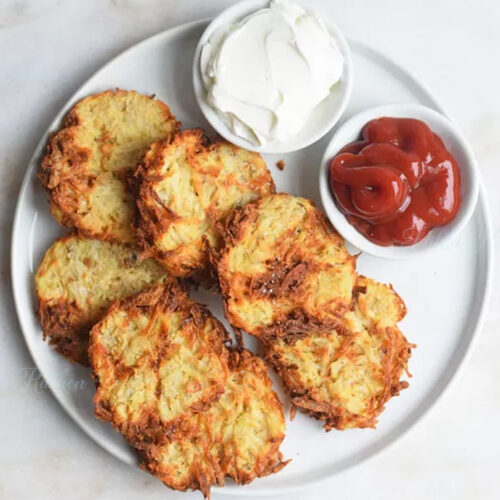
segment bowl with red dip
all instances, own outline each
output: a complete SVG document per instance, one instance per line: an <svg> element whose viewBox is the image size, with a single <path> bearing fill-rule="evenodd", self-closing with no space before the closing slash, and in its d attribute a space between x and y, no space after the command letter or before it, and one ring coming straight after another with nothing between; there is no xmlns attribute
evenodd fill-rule
<svg viewBox="0 0 500 500"><path fill-rule="evenodd" d="M416 256L456 237L471 217L478 197L479 183L476 161L472 152L461 132L449 119L432 109L418 104L394 104L370 109L357 114L337 128L324 154L320 171L320 189L323 205L331 222L345 239L360 250L376 256L394 259L404 259Z"/></svg>

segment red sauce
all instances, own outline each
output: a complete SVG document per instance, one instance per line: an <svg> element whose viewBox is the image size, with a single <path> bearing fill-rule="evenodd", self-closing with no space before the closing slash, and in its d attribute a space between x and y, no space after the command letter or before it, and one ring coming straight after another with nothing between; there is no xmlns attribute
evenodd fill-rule
<svg viewBox="0 0 500 500"><path fill-rule="evenodd" d="M458 165L441 140L424 122L413 119L384 117L368 122L363 129L360 139L345 146L330 163L330 185L340 209L354 227L372 242L382 246L397 245L412 245L423 239L433 227L448 224L456 215L460 205L460 174Z"/></svg>

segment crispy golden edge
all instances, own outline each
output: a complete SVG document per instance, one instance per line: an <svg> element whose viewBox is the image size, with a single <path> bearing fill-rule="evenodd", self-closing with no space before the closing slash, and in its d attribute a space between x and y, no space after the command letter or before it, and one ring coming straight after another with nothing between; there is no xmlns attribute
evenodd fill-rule
<svg viewBox="0 0 500 500"><path fill-rule="evenodd" d="M195 490L200 490L206 498L210 498L210 486L224 486L226 477L230 477L236 484L248 484L258 477L263 477L279 471L288 464L291 460L284 460L279 448L285 436L284 432L280 439L274 439L268 453L262 455L253 469L249 471L239 470L237 474L232 474L229 469L232 457L221 457L216 461L212 460L209 469L202 467L195 463L192 464L188 477L181 482L171 476L168 469L163 466L156 458L158 450L156 444L152 444L141 451L140 456L142 460L141 467L162 481L166 486L180 491ZM230 372L245 370L251 371L259 376L263 384L269 391L269 412L275 412L280 414L284 426L284 417L282 404L277 395L272 388L272 383L269 377L267 368L261 359L246 349L231 349L228 360ZM186 420L170 437L170 441L190 439L197 439L197 429L193 427L192 422Z"/></svg>
<svg viewBox="0 0 500 500"><path fill-rule="evenodd" d="M202 251L204 257L194 266L181 265L175 266L167 264L167 259L178 252L177 250L166 252L158 248L155 243L168 229L171 224L180 218L177 214L162 204L152 185L160 177L163 164L163 158L170 148L174 149L186 141L191 141L192 147L187 153L187 157L191 164L195 163L196 156L203 152L210 153L223 144L231 145L221 138L210 140L201 128L179 131L171 141L156 141L145 154L134 173L129 179L129 184L136 198L138 210L135 226L138 242L144 252L144 256L151 256L158 260L174 276L191 279L207 288L211 288L217 284L217 276L211 260L210 255L214 250L205 238ZM207 210L207 216L216 232L221 233L224 227L225 220L218 220L211 211ZM270 185L270 193L274 193L275 189L274 182L269 171L266 166L265 171L267 175L265 181ZM158 204L151 204L149 200L155 200Z"/></svg>
<svg viewBox="0 0 500 500"><path fill-rule="evenodd" d="M74 303L69 303L61 299L57 304L50 304L39 296L39 306L37 310L43 333L43 339L48 340L49 344L61 355L70 361L78 363L87 366L89 363L87 350L88 348L88 334L94 322L82 321L83 313L79 307Z"/></svg>
<svg viewBox="0 0 500 500"><path fill-rule="evenodd" d="M411 354L411 349L416 346L408 342L397 326L385 328L384 332L387 337L385 364L385 385L383 393L377 397L376 403L368 417L354 416L341 406L333 401L325 401L318 398L314 390L300 381L296 375L298 369L295 365L286 363L276 352L273 348L273 339L264 342L265 359L275 370L281 378L286 392L290 395L292 404L310 416L324 422L324 427L327 432L333 428L340 430L354 427L363 428L375 428L378 417L384 409L388 400L395 396L399 395L400 391L408 387L409 383L400 379L404 372L408 373L407 365ZM401 321L406 314L407 308L402 298L396 293L391 285L383 285L392 290L398 303L399 315L397 322ZM359 295L367 292L365 286L356 286L353 292L354 298L353 310ZM337 332L344 337L346 345L352 336L344 327ZM375 335L380 333L376 325L370 331ZM360 275L357 281L361 281L366 278ZM289 339L292 343L297 339Z"/></svg>
<svg viewBox="0 0 500 500"><path fill-rule="evenodd" d="M97 99L105 95L118 96L136 92L116 88L86 97L75 104L65 117L60 130L50 134L38 176L43 186L48 191L51 211L62 225L71 228L76 228L83 236L114 242L133 243L134 238L130 238L130 241L124 241L111 234L96 232L82 226L80 216L78 212L78 197L69 197L66 188L84 193L92 188L92 178L84 173L84 169L89 153L87 149L77 146L75 138L78 126L83 124L78 112L80 102L90 99ZM156 100L157 105L161 107L164 112L166 121L172 122L174 134L181 126L168 106L160 100ZM71 174L61 177L65 163L71 164ZM154 101L155 95L145 96ZM131 231L135 230L131 226Z"/></svg>
<svg viewBox="0 0 500 500"><path fill-rule="evenodd" d="M342 330L343 326L340 318L347 311L349 307L339 307L336 313L339 319L333 318L317 318L308 314L299 305L285 318L280 319L274 323L258 330L254 329L239 317L231 312L228 306L228 299L232 294L231 273L227 261L228 254L234 247L242 242L246 227L254 223L261 206L266 197L263 197L236 210L228 217L224 225L223 236L224 245L219 252L212 252L211 258L214 266L216 268L224 305L225 317L232 326L263 339L279 337L285 337L291 340L299 338L305 335L309 332L321 330L326 332L333 328ZM312 201L307 200L311 208L310 216L314 218L316 224L320 226L334 238L343 241L324 213L319 210ZM299 283L308 272L307 267L300 265L290 269L283 269L282 283ZM347 259L351 262L354 274L356 265L357 256L353 256L347 253ZM286 193L278 193L271 196L292 197Z"/></svg>
<svg viewBox="0 0 500 500"><path fill-rule="evenodd" d="M164 441L167 437L183 420L188 419L189 415L180 416L171 422L163 423L155 412L145 413L137 424L127 423L122 423L115 409L110 405L105 392L100 384L100 375L97 368L98 360L107 356L107 351L99 339L101 325L105 322L107 317L120 310L133 314L149 312L165 312L182 311L187 317L192 318L196 325L202 326L208 317L213 320L217 330L215 334L218 340L208 347L217 354L223 366L227 366L228 354L225 345L230 339L224 327L210 312L205 306L198 304L190 298L174 277L170 278L168 282L160 285L156 285L133 297L115 301L108 310L105 317L92 328L90 335L89 356L93 377L96 384L96 393L93 399L96 417L104 421L109 421L117 430L121 432L130 444L138 449L142 449L150 443L159 443ZM223 382L220 387L212 388L212 393L191 407L191 412L196 413L204 411L209 408L212 403L218 400L224 391ZM225 373L221 373L221 380L227 380L227 369ZM124 373L128 368L124 367Z"/></svg>

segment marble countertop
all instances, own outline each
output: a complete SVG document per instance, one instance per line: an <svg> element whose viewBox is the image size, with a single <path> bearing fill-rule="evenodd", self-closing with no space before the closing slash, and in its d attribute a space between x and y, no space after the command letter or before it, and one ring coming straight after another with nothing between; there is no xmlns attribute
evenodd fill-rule
<svg viewBox="0 0 500 500"><path fill-rule="evenodd" d="M0 5L0 191L1 277L0 330L0 499L19 499L158 498L200 499L200 494L174 494L148 475L120 463L91 441L62 410L38 376L20 333L10 288L9 246L14 208L22 177L37 142L57 111L83 82L106 61L134 43L157 32L191 20L212 16L232 2L225 0L1 0ZM397 0L310 0L311 7L335 20L348 35L377 46L423 79L466 133L475 151L488 193L495 235L500 235L500 67L497 62L500 49L500 3L490 0L471 2L451 0L408 2ZM500 288L495 286L482 336L459 377L427 417L385 453L319 486L285 497L290 500L309 499L489 499L498 498L500 483L500 365L498 361L500 349Z"/></svg>

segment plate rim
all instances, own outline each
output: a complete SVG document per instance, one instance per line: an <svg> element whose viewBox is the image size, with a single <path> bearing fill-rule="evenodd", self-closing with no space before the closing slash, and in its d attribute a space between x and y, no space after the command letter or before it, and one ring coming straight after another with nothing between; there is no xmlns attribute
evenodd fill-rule
<svg viewBox="0 0 500 500"><path fill-rule="evenodd" d="M491 293L493 276L493 257L494 245L488 199L482 178L480 175L480 192L473 218L479 217L484 228L485 244L481 252L484 259L484 278L481 290L481 303L477 313L477 317L462 355L456 364L447 374L445 381L432 396L430 402L427 402L412 415L408 424L400 426L393 431L385 444L380 448L366 452L362 459L348 463L341 468L321 477L305 480L302 484L276 487L262 486L256 491L248 491L230 483L223 487L211 488L219 494L240 496L251 495L260 496L290 493L323 483L386 452L424 420L435 408L438 401L459 377L471 355L483 328ZM186 32L208 25L212 18L205 18L171 27L131 45L110 59L92 74L77 88L51 121L36 146L27 166L17 198L12 227L10 247L10 272L12 291L18 323L30 355L39 372L46 381L44 366L40 366L25 326L18 296L22 293L23 285L15 274L16 248L17 236L20 226L22 200L32 178L29 174L36 164L50 133L75 101L75 98L87 84L122 56L161 37L174 37L181 32ZM382 51L371 47L360 41L347 36L349 46L386 65L396 68L399 74L419 90L437 111L452 119L422 80ZM55 399L83 432L104 450L126 465L136 468L133 464L126 462L108 446L97 438L92 430L73 408L65 403L51 383L47 382L52 395Z"/></svg>

